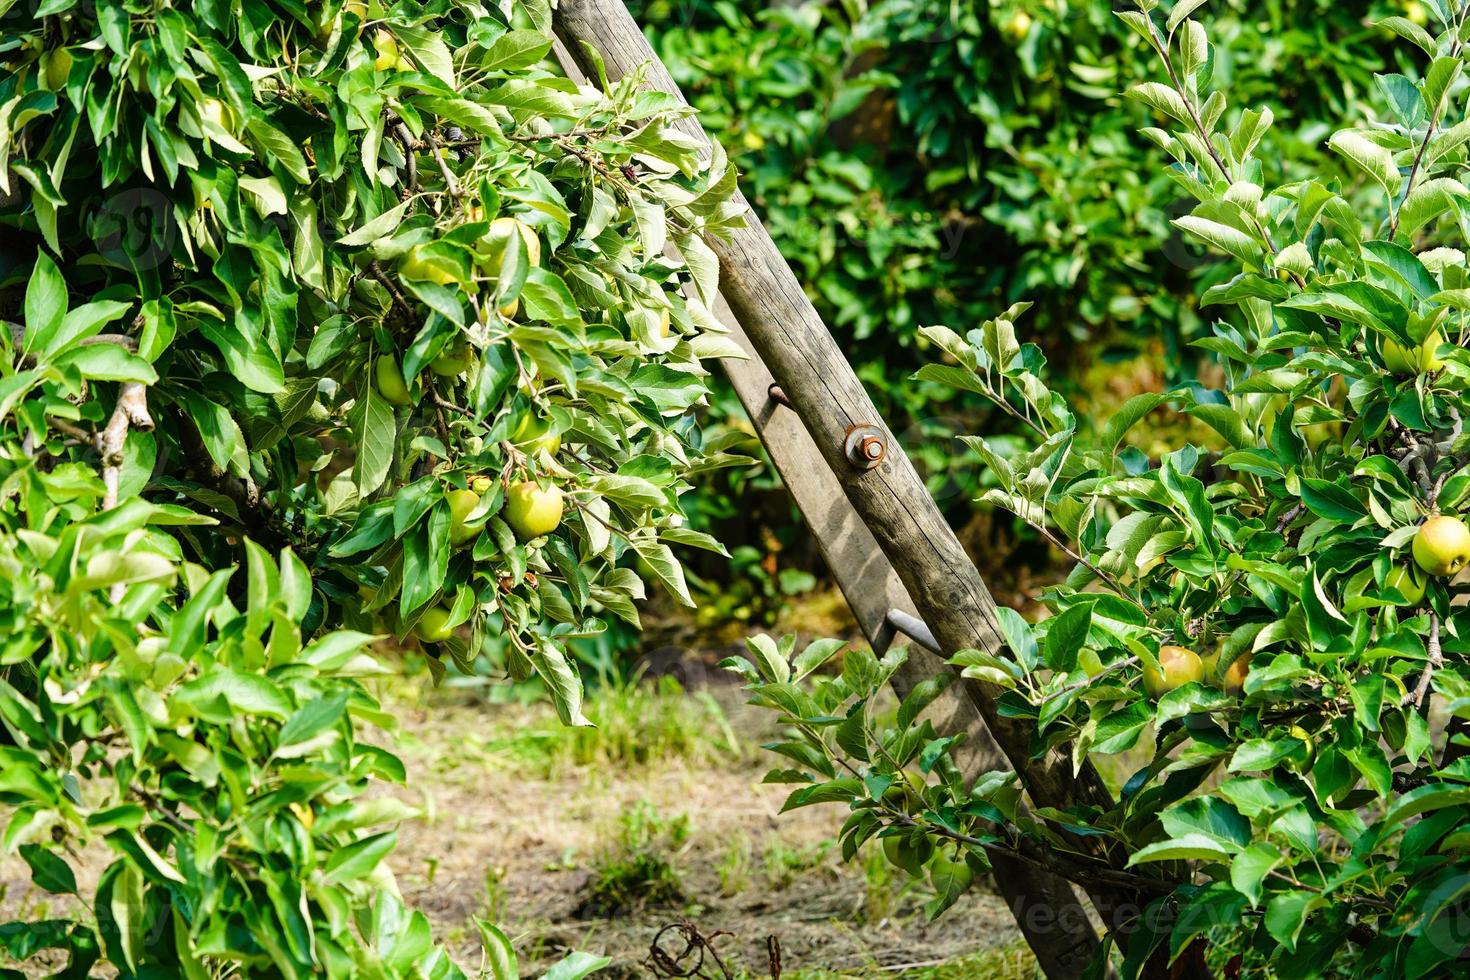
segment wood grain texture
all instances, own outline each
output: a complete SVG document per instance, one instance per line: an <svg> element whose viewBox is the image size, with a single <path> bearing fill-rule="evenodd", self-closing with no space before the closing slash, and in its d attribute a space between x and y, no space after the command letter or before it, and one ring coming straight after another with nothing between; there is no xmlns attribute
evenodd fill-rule
<svg viewBox="0 0 1470 980"><path fill-rule="evenodd" d="M974 646L997 650L1000 644L993 603L978 574L863 389L761 223L745 203L748 224L729 241L709 240L721 263L721 295L714 311L751 359L721 362L867 639L880 651L895 639L886 614L894 608L924 617L948 652ZM1020 861L996 860L996 879L1048 978L1080 977L1099 945L1091 923L1068 881ZM574 78L584 79L593 71L582 44L591 43L601 56L610 82L642 67L647 86L683 96L619 1L563 0L558 8L556 57ZM955 760L971 781L1006 764L983 712L994 693L967 680L951 686L928 710L928 717L943 734L966 733ZM861 422L881 426L889 448L877 470L857 471L847 463L842 447L848 427ZM901 698L922 681L950 669L943 659L915 644L892 684ZM781 383L797 411L789 410L768 396L772 381ZM703 142L709 138L693 118L681 120L677 128ZM1013 744L1025 762L1030 733L1028 729ZM901 577L889 559L896 554L911 573Z"/></svg>

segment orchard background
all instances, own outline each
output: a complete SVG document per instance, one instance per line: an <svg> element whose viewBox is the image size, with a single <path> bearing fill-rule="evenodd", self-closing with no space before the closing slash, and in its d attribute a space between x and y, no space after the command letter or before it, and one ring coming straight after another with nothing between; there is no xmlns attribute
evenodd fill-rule
<svg viewBox="0 0 1470 980"><path fill-rule="evenodd" d="M546 1L30 0L0 7L0 976L390 976L1031 977L1037 965L987 876L989 852L1063 865L1081 887L1103 872L1076 839L1094 837L1152 915L1106 950L1117 969L1223 976L1452 976L1464 968L1470 871L1470 670L1456 575L1470 558L1465 461L1465 17L1460 0L1091 4L1066 0L638 1L629 7L720 148L710 160L674 128L678 104L628 84L576 86L556 67ZM702 237L732 226L737 179L998 598L1005 650L961 652L952 663L1035 729L1034 754L1095 767L1117 807L1028 809L1009 771L965 785L948 742L882 686L897 661L871 657L716 363L736 349L713 310L721 270Z"/></svg>

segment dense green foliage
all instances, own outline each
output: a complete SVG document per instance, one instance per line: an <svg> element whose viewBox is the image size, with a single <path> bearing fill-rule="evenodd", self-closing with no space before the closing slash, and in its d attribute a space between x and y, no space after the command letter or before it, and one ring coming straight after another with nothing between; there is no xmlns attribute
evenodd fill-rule
<svg viewBox="0 0 1470 980"><path fill-rule="evenodd" d="M389 632L472 668L485 635L504 637L508 673L543 678L567 724L584 725L579 678L563 652L570 636L596 634L613 615L636 623L645 575L690 601L672 545L719 546L684 526L679 500L690 476L730 460L702 452L690 409L706 397L706 358L731 347L706 309L719 270L698 235L723 223L734 173L671 129L671 100L620 87L580 87L542 66L551 44L547 3L494 7L456 0L164 4L141 0L0 4L0 270L0 624L0 786L5 848L22 852L42 890L81 894L76 917L6 925L0 950L21 961L45 946L70 950L69 976L85 976L99 957L120 976L459 976L418 915L404 912L385 863L403 808L361 792L405 775L399 761L353 728L393 726L353 678L380 669L368 645ZM73 871L70 857L94 843L112 857L94 888ZM507 944L487 930L495 976L513 976ZM597 961L571 960L560 976L583 976Z"/></svg>
<svg viewBox="0 0 1470 980"><path fill-rule="evenodd" d="M954 393L908 375L928 358L918 325L975 322L1022 298L1037 302L1042 346L1063 360L1063 382L1073 381L1069 365L1107 350L1165 352L1161 366L1175 381L1191 378L1195 367L1182 344L1200 332L1195 282L1226 272L1172 229L1167 221L1188 209L1133 136L1148 111L1120 97L1121 87L1151 71L1149 49L1101 4L1062 0L877 0L871 4L813 1L796 5L650 0L634 8L676 78L740 167L747 192L885 413L906 433L936 471L953 452L938 415L970 416L984 407L975 400L940 408ZM1374 75L1401 60L1383 32L1365 24L1363 6L1323 0L1291 3L1239 1L1216 4L1214 72L1252 104L1269 105L1278 117L1264 166L1277 179L1296 161L1324 166L1322 121L1355 110L1375 91ZM1400 12L1379 2L1379 15Z"/></svg>
<svg viewBox="0 0 1470 980"><path fill-rule="evenodd" d="M1157 912L1115 935L1123 975L1133 976L1156 947L1187 971L1207 963L1227 976L1463 976L1470 865L1470 624L1455 575L1470 559L1470 537L1461 518L1470 504L1470 357L1465 350L1470 289L1463 234L1470 125L1463 74L1470 5L1436 1L1433 33L1402 17L1382 22L1403 47L1407 72L1379 75L1373 125L1339 129L1326 142L1351 175L1347 179L1296 166L1279 179L1262 158L1274 117L1267 107L1231 108L1197 1L1162 11L1150 0L1119 16L1165 69L1129 91L1158 121L1143 134L1170 159L1169 178L1198 203L1173 226L1228 258L1232 274L1202 297L1226 314L1200 342L1223 372L1219 389L1185 386L1135 397L1094 434L1082 431L1065 398L1047 387L1042 350L1017 338L1025 303L962 334L939 326L924 332L947 357L919 377L975 392L1031 433L1024 453L969 436L1000 485L986 494L1077 559L1072 575L1043 596L1051 616L1032 626L1010 609L998 610L1005 649L960 652L952 663L1000 699L1002 713L1034 724L1033 758L1060 751L1077 763L1117 755L1129 768L1114 806L1027 810L1019 775L994 771L969 788L920 710L947 678L919 688L889 723L872 700L903 655L847 654L840 677L812 675L838 646L751 641L752 661L732 664L751 681L754 701L780 711L795 727L773 780L799 783L787 806L842 800L853 810L842 831L847 853L880 836L896 864L934 879L938 912L962 893L993 851L1037 861L1083 884L1121 873ZM1211 437L1152 458L1123 444L1129 428L1169 412L1207 425ZM1106 841L1103 859L1078 847L1079 833Z"/></svg>

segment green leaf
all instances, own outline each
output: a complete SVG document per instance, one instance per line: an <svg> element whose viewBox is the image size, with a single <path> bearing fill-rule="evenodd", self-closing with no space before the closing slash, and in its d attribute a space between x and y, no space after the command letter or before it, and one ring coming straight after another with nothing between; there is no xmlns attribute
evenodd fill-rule
<svg viewBox="0 0 1470 980"><path fill-rule="evenodd" d="M306 159L294 141L284 133L267 122L263 117L253 115L246 120L246 129L259 150L276 161L300 185L310 184L311 178Z"/></svg>
<svg viewBox="0 0 1470 980"><path fill-rule="evenodd" d="M1193 215L1187 215L1172 221L1175 226L1220 251L1233 256L1250 266L1257 267L1262 264L1264 253L1263 246L1259 240L1235 228L1217 221Z"/></svg>
<svg viewBox="0 0 1470 980"><path fill-rule="evenodd" d="M365 498L382 486L391 467L397 436L396 421L392 406L379 394L374 385L365 385L352 417L356 447L353 475L360 496Z"/></svg>
<svg viewBox="0 0 1470 980"><path fill-rule="evenodd" d="M451 89L458 89L454 68L453 56L440 30L427 26L411 27L395 23L392 34L406 47L413 58L427 73L437 78Z"/></svg>
<svg viewBox="0 0 1470 980"><path fill-rule="evenodd" d="M486 961L491 977L495 980L519 980L517 960L511 940L497 926L484 920L476 918L475 922L481 934Z"/></svg>
<svg viewBox="0 0 1470 980"><path fill-rule="evenodd" d="M831 802L844 802L862 796L864 792L861 780L854 776L847 776L795 790L789 795L779 811L783 813L806 806Z"/></svg>
<svg viewBox="0 0 1470 980"><path fill-rule="evenodd" d="M846 641L835 639L819 639L814 641L792 660L791 665L792 673L791 680L799 681L828 661L847 646Z"/></svg>
<svg viewBox="0 0 1470 980"><path fill-rule="evenodd" d="M531 656L536 671L550 691L557 714L564 725L576 727L590 727L594 724L583 714L583 690L580 676L567 660L562 650L549 640L541 638Z"/></svg>
<svg viewBox="0 0 1470 980"><path fill-rule="evenodd" d="M1285 859L1276 847L1266 842L1256 842L1247 847L1232 859L1230 873L1232 886L1249 899L1253 907L1259 906L1262 894L1262 883L1265 877Z"/></svg>
<svg viewBox="0 0 1470 980"><path fill-rule="evenodd" d="M1391 196L1397 194L1402 181L1402 176L1394 162L1392 151L1372 141L1357 130L1341 130L1328 139L1329 147L1340 154L1371 179L1377 183Z"/></svg>
<svg viewBox="0 0 1470 980"><path fill-rule="evenodd" d="M1402 822L1420 814L1447 807L1470 803L1470 787L1434 784L1415 788L1394 800L1383 818L1381 825L1385 831Z"/></svg>
<svg viewBox="0 0 1470 980"><path fill-rule="evenodd" d="M107 324L116 320L130 309L130 304L114 301L96 301L84 304L66 313L58 330L39 350L40 356L50 356L72 343L95 335Z"/></svg>
<svg viewBox="0 0 1470 980"><path fill-rule="evenodd" d="M1286 949L1295 950L1297 940L1309 914L1316 909L1326 906L1327 900L1321 896L1308 891L1291 891L1275 895L1268 902L1265 917L1266 930Z"/></svg>
<svg viewBox="0 0 1470 980"><path fill-rule="evenodd" d="M1402 16L1391 16L1377 21L1375 26L1386 29L1420 47L1424 52L1433 57L1437 51L1437 46L1433 38L1424 28Z"/></svg>
<svg viewBox="0 0 1470 980"><path fill-rule="evenodd" d="M173 700L180 704L191 706L207 715L212 714L212 702L221 701L232 711L245 715L263 715L285 721L291 713L291 703L276 684L265 676L228 669L215 669L201 677L183 685L173 694Z"/></svg>
<svg viewBox="0 0 1470 980"><path fill-rule="evenodd" d="M1130 856L1128 866L1159 861L1182 860L1221 860L1230 857L1233 849L1228 848L1215 839L1198 833L1188 833L1175 838L1156 842L1139 849Z"/></svg>
<svg viewBox="0 0 1470 980"><path fill-rule="evenodd" d="M410 199L380 214L352 232L338 239L336 244L349 247L364 246L390 234L399 227L414 200Z"/></svg>
<svg viewBox="0 0 1470 980"><path fill-rule="evenodd" d="M324 866L325 880L335 883L343 883L360 879L372 873L397 844L397 831L387 831L360 839L331 853Z"/></svg>
<svg viewBox="0 0 1470 980"><path fill-rule="evenodd" d="M538 31L511 30L497 38L480 61L480 68L491 70L506 70L530 67L538 63L551 49L553 41Z"/></svg>
<svg viewBox="0 0 1470 980"><path fill-rule="evenodd" d="M374 635L348 630L336 630L313 641L301 652L300 660L325 673L332 673L346 664L362 650L376 639Z"/></svg>
<svg viewBox="0 0 1470 980"><path fill-rule="evenodd" d="M1166 21L1166 29L1169 34L1173 34L1177 27L1196 10L1205 4L1209 0L1177 0Z"/></svg>
<svg viewBox="0 0 1470 980"><path fill-rule="evenodd" d="M61 327L68 307L66 284L53 261L44 251L38 250L25 295L24 306L25 330L25 351L46 350Z"/></svg>
<svg viewBox="0 0 1470 980"><path fill-rule="evenodd" d="M639 538L633 542L634 550L642 557L657 579L684 605L692 608L696 605L689 592L682 567L669 547L660 543Z"/></svg>
<svg viewBox="0 0 1470 980"><path fill-rule="evenodd" d="M1345 486L1318 479L1303 477L1301 491L1302 503L1317 516L1350 524L1368 515L1363 505Z"/></svg>
<svg viewBox="0 0 1470 980"><path fill-rule="evenodd" d="M36 886L54 894L77 894L77 884L73 871L64 859L55 853L33 843L20 845L19 851L32 873L32 879Z"/></svg>
<svg viewBox="0 0 1470 980"><path fill-rule="evenodd" d="M1114 452L1128 431L1148 414L1168 400L1167 396L1157 393L1144 393L1131 397L1108 418L1102 432L1101 442L1104 450Z"/></svg>
<svg viewBox="0 0 1470 980"><path fill-rule="evenodd" d="M347 696L344 692L329 697L314 699L297 710L282 727L278 737L277 754L281 755L280 749L289 746L295 746L308 741L336 725L346 712Z"/></svg>
<svg viewBox="0 0 1470 980"><path fill-rule="evenodd" d="M58 355L52 362L58 367L71 367L79 371L83 377L92 380L141 383L147 385L156 383L159 377L151 364L119 345L106 343L71 348Z"/></svg>
<svg viewBox="0 0 1470 980"><path fill-rule="evenodd" d="M611 965L613 961L610 957L595 955L580 951L574 951L550 967L542 977L542 980L580 980Z"/></svg>
<svg viewBox="0 0 1470 980"><path fill-rule="evenodd" d="M1248 844L1251 839L1251 828L1249 820L1243 816L1228 802L1211 797L1196 797L1179 804L1162 813L1161 821L1166 831L1177 840L1194 832L1211 838L1230 849Z"/></svg>

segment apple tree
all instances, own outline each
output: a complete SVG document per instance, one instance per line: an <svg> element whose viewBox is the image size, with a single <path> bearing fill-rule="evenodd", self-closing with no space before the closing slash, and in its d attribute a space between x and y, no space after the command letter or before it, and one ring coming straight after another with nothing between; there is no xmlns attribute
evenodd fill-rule
<svg viewBox="0 0 1470 980"><path fill-rule="evenodd" d="M566 643L619 617L636 624L646 576L688 602L676 547L720 547L684 525L679 499L693 475L735 459L702 441L691 412L706 397L706 358L733 352L708 306L719 270L699 236L729 223L733 173L720 157L706 163L670 124L682 109L634 84L578 86L551 69L547 0L488 5L468 0L243 0L37 0L0 4L0 623L0 844L29 863L36 888L71 897L52 918L0 926L0 955L19 962L42 953L75 978L104 967L119 976L461 976L419 914L404 910L386 860L407 807L368 787L405 780L404 765L363 727L393 732L393 721L359 680L385 670L374 642L391 635L470 668L486 634L505 636L511 676L540 675L568 724L587 724ZM488 967L498 978L514 974L508 943L487 924ZM598 961L579 957L560 970L581 977Z"/></svg>
<svg viewBox="0 0 1470 980"><path fill-rule="evenodd" d="M1042 865L1083 885L1103 881L1139 896L1137 915L1107 938L1126 977L1164 961L1179 975L1463 977L1470 940L1470 621L1458 574L1470 559L1470 372L1465 170L1470 133L1462 75L1470 4L1433 0L1429 27L1392 16L1378 26L1404 40L1414 73L1378 75L1381 114L1327 138L1351 180L1296 173L1271 181L1269 110L1232 109L1212 77L1213 51L1198 0L1182 0L1166 11L1147 0L1120 15L1157 54L1161 75L1130 90L1160 121L1143 133L1169 160L1168 174L1196 204L1174 224L1227 263L1200 303L1219 317L1198 347L1217 365L1220 381L1138 396L1090 429L1046 382L1042 351L1021 339L1025 303L962 334L941 326L924 332L947 357L919 377L981 394L1012 417L1025 445L969 436L995 483L983 500L1013 512L1076 562L1069 576L1040 596L1050 615L1035 624L999 609L1005 649L962 651L953 666L1000 689L1000 712L1033 725L1035 755L1058 748L1114 774L1114 806L1029 809L1022 780L1002 770L967 785L921 709L950 678L940 676L885 715L873 697L904 655L848 651L838 675L813 674L838 645L751 640L751 659L730 664L747 677L754 700L782 713L792 730L771 780L796 784L787 807L840 800L851 809L841 835L847 855L876 837L895 864L932 879L935 914L956 901L995 852ZM1193 441L1152 457L1129 442L1130 431L1170 415L1197 424ZM1108 861L1076 845L1081 836L1103 840Z"/></svg>

